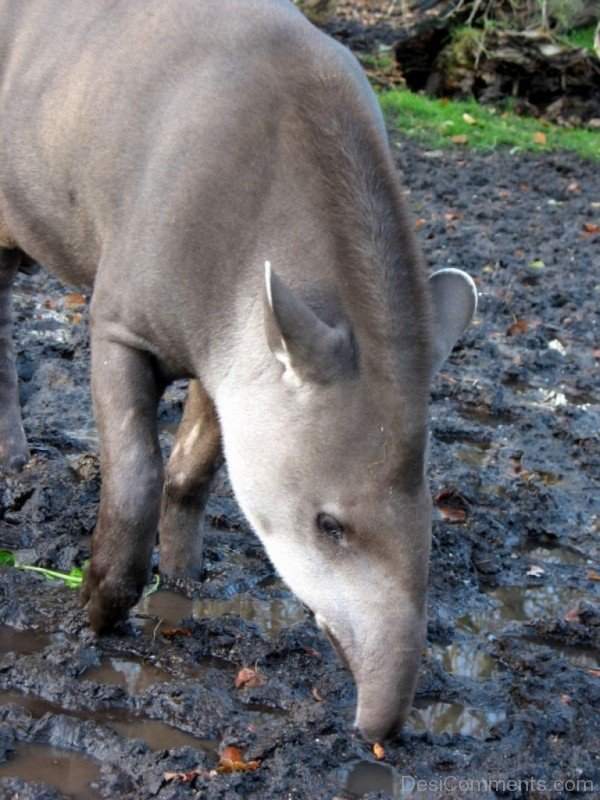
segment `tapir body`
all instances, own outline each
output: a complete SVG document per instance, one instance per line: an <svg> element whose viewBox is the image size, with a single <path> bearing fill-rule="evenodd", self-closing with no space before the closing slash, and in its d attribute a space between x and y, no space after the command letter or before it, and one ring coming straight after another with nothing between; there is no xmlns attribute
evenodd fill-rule
<svg viewBox="0 0 600 800"><path fill-rule="evenodd" d="M430 499L425 479L429 382L434 368L446 357L475 310L473 284L462 272L445 269L427 282L374 95L353 56L311 26L286 0L27 0L0 0L0 456L7 467L19 470L29 458L20 415L10 332L10 283L25 258L36 261L66 281L91 290L92 393L101 442L102 492L84 591L93 628L100 632L117 623L137 600L146 581L158 528L161 570L173 576L199 577L201 569L201 516L215 470L225 454L237 499L281 575L308 605L353 672L358 690L357 726L370 738L398 729L411 706L426 628L426 593L430 532ZM189 395L170 459L163 471L155 416L162 391L173 379L191 377Z"/></svg>

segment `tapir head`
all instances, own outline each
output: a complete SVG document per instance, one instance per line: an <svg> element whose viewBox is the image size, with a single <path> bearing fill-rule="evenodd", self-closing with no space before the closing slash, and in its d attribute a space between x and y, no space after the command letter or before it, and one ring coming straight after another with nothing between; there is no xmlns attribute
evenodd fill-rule
<svg viewBox="0 0 600 800"><path fill-rule="evenodd" d="M455 342L472 318L476 305L475 285L465 273L452 269L436 272L422 288L426 318L416 341L397 342L398 356L405 366L387 370L386 353L379 351L342 311L320 313L283 282L267 264L264 297L264 329L254 335L263 337L264 359L220 407L223 436L232 483L241 506L262 541L275 567L294 592L312 609L319 625L355 678L358 696L355 724L367 738L378 739L399 729L411 708L426 631L426 597L431 527L431 502L425 475L428 441L428 398L431 373L449 354ZM415 375L406 374L412 363Z"/></svg>

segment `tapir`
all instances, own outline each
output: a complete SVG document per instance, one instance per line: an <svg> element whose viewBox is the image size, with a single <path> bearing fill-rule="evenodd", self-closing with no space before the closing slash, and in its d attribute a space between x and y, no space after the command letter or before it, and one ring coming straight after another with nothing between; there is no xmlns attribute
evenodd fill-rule
<svg viewBox="0 0 600 800"><path fill-rule="evenodd" d="M238 503L281 576L308 607L352 673L357 687L356 727L370 740L398 731L411 708L426 631L426 597L431 530L431 501L426 478L429 391L432 377L470 321L476 306L475 284L462 270L442 269L428 279L376 98L354 56L313 26L286 0L0 0L0 455L6 469L20 470L28 460L11 338L10 286L24 258L89 291L93 405L100 437L101 499L83 591L92 629L101 634L123 619L146 585L158 532L161 572L172 577L200 578L202 563L202 514L215 472L225 458ZM189 377L189 392L171 455L163 468L157 432L157 405L167 384Z"/></svg>

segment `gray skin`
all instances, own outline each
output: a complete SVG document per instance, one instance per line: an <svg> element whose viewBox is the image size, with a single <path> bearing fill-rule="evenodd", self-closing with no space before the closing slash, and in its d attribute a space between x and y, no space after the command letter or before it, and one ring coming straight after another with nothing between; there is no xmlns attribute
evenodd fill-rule
<svg viewBox="0 0 600 800"><path fill-rule="evenodd" d="M29 456L21 423L10 331L10 284L25 254L66 281L91 290L92 392L101 445L102 488L99 515L83 595L94 630L107 631L127 614L146 584L158 528L161 570L170 576L201 576L202 514L213 476L225 455L238 502L289 587L308 605L352 671L358 690L356 724L368 739L397 731L411 707L425 635L431 503L425 477L430 379L472 317L477 300L471 280L458 270L442 270L427 281L374 95L352 55L312 27L289 2L274 0L116 0L0 0L0 397L0 454L5 465L19 470ZM163 470L157 434L156 407L166 385L181 376L194 379L171 456Z"/></svg>

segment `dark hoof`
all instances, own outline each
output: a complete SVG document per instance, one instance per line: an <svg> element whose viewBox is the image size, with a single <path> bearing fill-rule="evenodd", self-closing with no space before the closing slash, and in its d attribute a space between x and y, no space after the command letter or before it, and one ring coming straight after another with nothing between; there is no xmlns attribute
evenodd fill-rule
<svg viewBox="0 0 600 800"><path fill-rule="evenodd" d="M88 616L92 629L98 634L108 633L114 629L116 625L126 618L129 610L139 599L143 591L144 581L139 588L132 584L131 578L107 575L99 579L94 572L92 564L86 571L79 599L82 605L88 604Z"/></svg>
<svg viewBox="0 0 600 800"><path fill-rule="evenodd" d="M9 458L7 466L10 472L16 474L21 472L29 460L28 456L22 455L16 455Z"/></svg>

